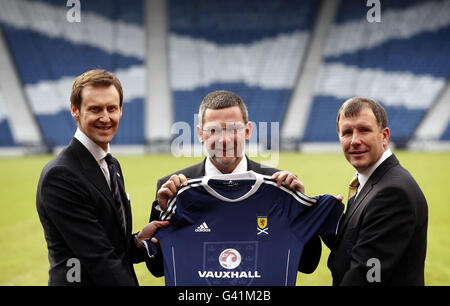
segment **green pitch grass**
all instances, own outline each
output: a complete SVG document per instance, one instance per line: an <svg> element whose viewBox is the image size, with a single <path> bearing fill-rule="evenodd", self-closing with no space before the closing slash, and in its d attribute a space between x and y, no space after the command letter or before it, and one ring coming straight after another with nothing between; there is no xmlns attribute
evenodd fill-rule
<svg viewBox="0 0 450 306"><path fill-rule="evenodd" d="M46 244L35 206L35 192L41 169L53 156L37 156L20 158L0 158L0 189L1 193L0 216L0 285L47 285L49 262L48 264ZM449 252L450 240L450 153L413 153L400 151L396 153L401 163L413 174L428 200L429 209L428 246L426 264L426 285L450 285L450 256ZM134 231L138 231L148 221L151 204L155 196L156 179L201 160L200 158L175 158L169 155L147 155L145 156L119 156L125 177L126 187L132 202ZM297 174L306 186L306 194L313 195L324 193L346 195L348 179L355 173L342 154L314 154L280 153L278 168L285 169ZM331 277L326 265L329 250L323 245L322 257L318 268L312 275L298 274L297 285L331 285ZM154 278L147 270L144 264L137 264L136 271L141 285L164 285L164 278Z"/></svg>

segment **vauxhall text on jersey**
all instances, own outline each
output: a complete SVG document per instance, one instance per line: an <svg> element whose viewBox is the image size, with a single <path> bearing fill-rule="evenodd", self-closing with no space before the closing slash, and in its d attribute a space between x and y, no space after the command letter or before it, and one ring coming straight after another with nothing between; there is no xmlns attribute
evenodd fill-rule
<svg viewBox="0 0 450 306"><path fill-rule="evenodd" d="M343 212L343 205L330 195L323 195L311 198L282 186L278 187L276 182L265 176L250 171L245 173L215 176L189 180L187 186L182 188L170 202L167 211L161 215L161 220L170 220L170 226L159 230L156 235L160 243L163 253L166 285L217 285L221 286L240 285L295 285L298 266L303 248L310 238L318 234L326 235L336 232L339 220ZM146 242L147 249L151 252L150 243Z"/></svg>

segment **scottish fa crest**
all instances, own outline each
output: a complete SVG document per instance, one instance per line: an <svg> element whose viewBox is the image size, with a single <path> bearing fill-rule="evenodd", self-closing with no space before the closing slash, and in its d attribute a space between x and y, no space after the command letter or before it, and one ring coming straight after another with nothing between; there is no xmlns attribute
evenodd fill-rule
<svg viewBox="0 0 450 306"><path fill-rule="evenodd" d="M268 228L268 220L267 216L258 216L257 219L257 235L263 235L261 234L269 235Z"/></svg>

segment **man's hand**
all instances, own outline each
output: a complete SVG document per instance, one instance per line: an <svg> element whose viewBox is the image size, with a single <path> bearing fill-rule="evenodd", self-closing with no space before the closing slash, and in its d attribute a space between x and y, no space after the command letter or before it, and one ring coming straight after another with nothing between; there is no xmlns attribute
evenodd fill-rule
<svg viewBox="0 0 450 306"><path fill-rule="evenodd" d="M281 186L283 182L284 182L287 187L293 190L296 190L304 194L305 190L303 183L297 178L297 176L287 171L280 171L275 173L274 173L271 178L277 180L277 186Z"/></svg>
<svg viewBox="0 0 450 306"><path fill-rule="evenodd" d="M169 180L164 183L158 191L157 194L157 201L162 210L165 211L167 210L168 202L172 197L174 197L177 192L181 187L182 186L187 186L187 178L182 174L178 174L180 175L172 175L169 179Z"/></svg>
<svg viewBox="0 0 450 306"><path fill-rule="evenodd" d="M157 244L158 240L155 238L153 236L159 228L161 228L166 226L170 223L167 221L152 221L143 228L136 236L136 244L138 248L144 248L144 245L142 241L151 238L151 242Z"/></svg>

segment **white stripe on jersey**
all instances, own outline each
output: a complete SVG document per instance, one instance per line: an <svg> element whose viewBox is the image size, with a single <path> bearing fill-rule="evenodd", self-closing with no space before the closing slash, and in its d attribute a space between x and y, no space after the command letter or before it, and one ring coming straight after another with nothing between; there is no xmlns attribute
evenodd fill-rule
<svg viewBox="0 0 450 306"><path fill-rule="evenodd" d="M244 173L219 176L213 176L206 179L204 178L206 177L187 180L188 185L181 188L177 193L175 197L169 200L167 211L161 214L161 220L165 221L170 220L175 213L176 209L176 202L177 196L186 190L192 188L192 187L203 186L209 193L217 198L230 202L234 202L243 200L258 190L260 186L260 182L275 186L293 196L293 198L303 205L312 206L318 201L315 199L307 196L297 191L294 191L288 188L284 185L278 186L276 182L269 176L256 173L252 171L249 171ZM254 179L256 187L245 195L237 199L229 199L215 192L207 183L209 179L224 179L229 180L250 179Z"/></svg>
<svg viewBox="0 0 450 306"><path fill-rule="evenodd" d="M283 185L279 186L278 187L277 183L272 180L269 176L265 176L263 183L269 184L277 187L286 192L290 194L299 202L307 206L311 206L315 204L317 201L316 199L309 197L297 191L294 191L290 189Z"/></svg>
<svg viewBox="0 0 450 306"><path fill-rule="evenodd" d="M287 259L286 270L285 286L289 285L288 284L288 273L290 258L290 249L288 249Z"/></svg>
<svg viewBox="0 0 450 306"><path fill-rule="evenodd" d="M176 275L176 271L175 260L174 249L172 245L172 256L174 277L174 285L177 286Z"/></svg>
<svg viewBox="0 0 450 306"><path fill-rule="evenodd" d="M171 219L175 212L176 208L176 202L177 196L183 192L184 191L192 187L196 187L201 185L201 178L200 180L196 179L191 179L193 180L188 180L188 185L183 187L182 188L178 190L176 196L169 200L167 210L161 214L160 219L163 221L167 221Z"/></svg>

